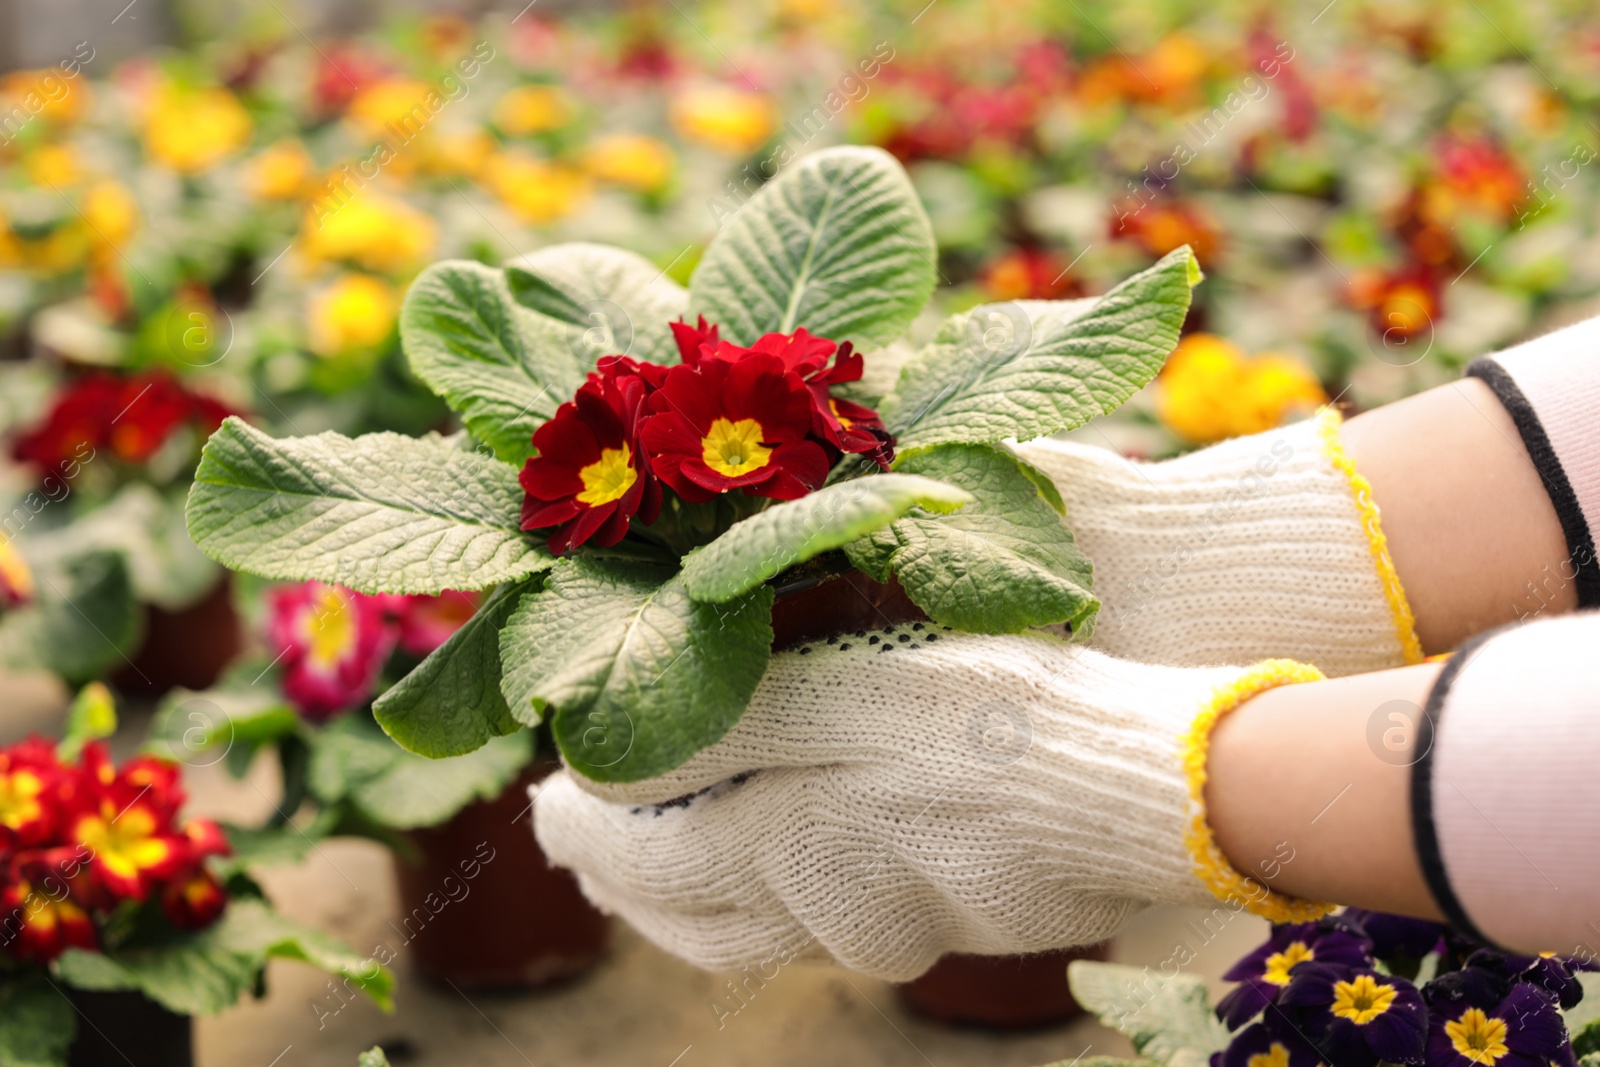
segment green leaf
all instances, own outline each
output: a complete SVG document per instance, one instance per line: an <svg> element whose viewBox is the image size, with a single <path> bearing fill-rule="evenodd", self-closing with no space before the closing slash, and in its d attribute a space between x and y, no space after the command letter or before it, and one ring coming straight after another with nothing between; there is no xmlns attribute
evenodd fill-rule
<svg viewBox="0 0 1600 1067"><path fill-rule="evenodd" d="M1139 1055L1170 1067L1205 1067L1211 1054L1229 1044L1228 1030L1214 1017L1204 981L1196 975L1180 974L1170 978L1143 968L1079 960L1068 965L1069 987L1074 998L1104 1024L1128 1036Z"/></svg>
<svg viewBox="0 0 1600 1067"><path fill-rule="evenodd" d="M896 469L925 475L966 489L976 501L951 515L915 512L844 548L853 564L882 582L894 573L912 601L941 623L972 632L1007 633L1066 621L1078 630L1099 607L1092 593L1092 565L1076 546L1069 528L1036 483L1009 452L982 445L943 445L927 450L903 453Z"/></svg>
<svg viewBox="0 0 1600 1067"><path fill-rule="evenodd" d="M144 747L145 751L196 768L210 766L224 760L247 760L262 745L275 743L299 731L300 718L273 684L253 685L250 680L267 672L259 666L242 677L202 692L178 688L165 695L159 702Z"/></svg>
<svg viewBox="0 0 1600 1067"><path fill-rule="evenodd" d="M116 732L117 718L114 701L110 691L103 683L93 682L80 689L69 709L63 735L57 746L57 755L63 762L75 762L87 742L109 737Z"/></svg>
<svg viewBox="0 0 1600 1067"><path fill-rule="evenodd" d="M392 975L372 960L358 955L330 936L282 917L262 900L234 898L218 922L202 931L175 936L159 943L125 947L112 954L69 949L54 964L58 975L70 986L95 990L135 989L177 1013L211 1016L228 1008L254 986L269 957L300 960L346 980L352 987L361 989L387 1011L392 1003Z"/></svg>
<svg viewBox="0 0 1600 1067"><path fill-rule="evenodd" d="M1093 302L1025 302L986 305L947 320L933 341L905 370L884 414L885 423L905 450L941 443L996 443L1009 439L1027 440L1075 428L1123 403L1155 376L1176 343L1190 303L1192 255L1186 245Z"/></svg>
<svg viewBox="0 0 1600 1067"><path fill-rule="evenodd" d="M76 1012L64 992L53 987L44 974L27 972L0 979L0 1067L65 1067L68 1049L75 1035L77 1024Z"/></svg>
<svg viewBox="0 0 1600 1067"><path fill-rule="evenodd" d="M142 612L135 598L125 559L118 552L97 550L66 558L40 561L30 544L22 546L37 581L37 600L32 604L0 615L0 664L19 670L48 670L73 687L87 683L114 667L126 663L128 654L138 645L142 632Z"/></svg>
<svg viewBox="0 0 1600 1067"><path fill-rule="evenodd" d="M545 547L519 530L522 495L515 470L489 457L463 450L434 434L420 439L382 432L351 439L332 433L276 440L231 416L206 444L188 503L189 534L208 555L230 567L277 580L321 580L368 593L438 593L448 589L471 590L517 579L548 567L552 558Z"/></svg>
<svg viewBox="0 0 1600 1067"><path fill-rule="evenodd" d="M919 506L933 512L950 512L973 500L971 494L950 485L914 475L890 473L866 476L832 485L797 500L780 503L739 522L714 541L685 558L681 577L686 590L696 601L723 602L750 591L785 569L885 526Z"/></svg>
<svg viewBox="0 0 1600 1067"><path fill-rule="evenodd" d="M375 701L372 711L377 721L394 741L409 751L431 758L456 756L473 751L495 737L521 730L521 724L511 715L501 692L499 633L524 594L538 583L536 578L501 587L448 640Z"/></svg>
<svg viewBox="0 0 1600 1067"><path fill-rule="evenodd" d="M1575 1054L1581 1058L1593 1055L1600 1055L1600 1021L1592 1021L1580 1030L1571 1032L1571 1041Z"/></svg>
<svg viewBox="0 0 1600 1067"><path fill-rule="evenodd" d="M621 354L656 363L676 364L680 357L669 323L685 314L689 294L648 260L634 253L603 245L571 243L547 247L508 262L505 267L507 283L514 298L526 307L566 325L568 344L588 370L601 355Z"/></svg>
<svg viewBox="0 0 1600 1067"><path fill-rule="evenodd" d="M891 156L877 148L836 147L806 155L765 186L730 218L706 251L690 282L690 311L719 324L724 338L748 345L767 332L789 332L802 325L813 334L866 347L884 344L898 336L928 301L934 285L936 251L929 222L903 169Z"/></svg>
<svg viewBox="0 0 1600 1067"><path fill-rule="evenodd" d="M390 1067L390 1063L383 1049L379 1045L358 1054L358 1062L357 1067Z"/></svg>
<svg viewBox="0 0 1600 1067"><path fill-rule="evenodd" d="M325 835L321 819L303 827L290 824L262 827L244 827L222 824L231 850L229 855L211 858L212 871L224 880L237 873L264 866L292 866L301 863Z"/></svg>
<svg viewBox="0 0 1600 1067"><path fill-rule="evenodd" d="M402 344L413 373L460 414L465 424L503 460L518 465L532 453L531 435L582 384L587 368L569 343L563 324L520 305L512 295L504 271L471 261L451 260L434 264L420 275L406 293L399 321Z"/></svg>
<svg viewBox="0 0 1600 1067"><path fill-rule="evenodd" d="M653 566L577 558L560 560L540 591L526 595L501 635L502 687L513 714L534 725L547 707L553 708L552 732L569 766L598 781L634 781L669 771L720 738L741 716L768 662L772 637L770 587L763 586L727 603L712 605L691 600L681 576Z"/></svg>
<svg viewBox="0 0 1600 1067"><path fill-rule="evenodd" d="M533 756L533 737L527 730L491 739L472 753L436 760L401 749L370 720L353 714L337 720L320 730L313 741L308 775L311 791L324 805L346 800L364 817L381 826L402 829L443 823L475 800L493 798L503 792Z"/></svg>

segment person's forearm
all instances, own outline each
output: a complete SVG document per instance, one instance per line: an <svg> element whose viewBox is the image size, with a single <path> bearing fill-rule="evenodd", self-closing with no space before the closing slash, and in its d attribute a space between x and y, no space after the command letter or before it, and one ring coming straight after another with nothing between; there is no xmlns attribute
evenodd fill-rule
<svg viewBox="0 0 1600 1067"><path fill-rule="evenodd" d="M1551 615L1572 611L1578 601L1567 541L1548 492L1506 410L1482 381L1467 378L1351 418L1342 429L1346 447L1358 469L1371 483L1391 555L1414 614L1417 635L1428 654L1447 651L1473 635L1528 615Z"/></svg>
<svg viewBox="0 0 1600 1067"><path fill-rule="evenodd" d="M1258 878L1280 893L1426 918L1440 917L1418 864L1410 818L1410 765L1417 720L1440 664L1425 665L1271 689L1244 703L1220 721L1211 736L1206 797L1211 830L1236 869Z"/></svg>

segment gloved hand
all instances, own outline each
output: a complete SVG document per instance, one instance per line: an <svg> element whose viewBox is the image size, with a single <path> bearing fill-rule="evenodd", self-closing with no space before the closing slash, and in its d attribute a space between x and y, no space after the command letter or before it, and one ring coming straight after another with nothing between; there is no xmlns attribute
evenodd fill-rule
<svg viewBox="0 0 1600 1067"><path fill-rule="evenodd" d="M662 948L710 969L826 952L850 968L897 981L915 977L946 952L1011 954L1098 943L1149 902L1206 903L1232 894L1261 914L1287 920L1321 915L1320 906L1279 896L1238 876L1211 841L1201 805L1206 739L1213 718L1264 687L1319 677L1314 669L1282 660L1247 668L1179 668L1137 665L1042 634L996 637L954 634L937 627L898 627L776 655L744 718L719 742L667 776L625 785L594 783L561 771L536 790L537 839L554 863L574 869L592 902L623 917Z"/></svg>
<svg viewBox="0 0 1600 1067"><path fill-rule="evenodd" d="M1112 654L1143 662L1185 665L1250 662L1269 656L1290 656L1315 664L1330 675L1362 673L1421 661L1410 610L1386 550L1366 481L1358 475L1339 443L1339 416L1329 408L1316 418L1274 431L1229 441L1158 464L1132 462L1105 448L1045 439L1021 445L1016 450L1053 480L1067 505L1069 526L1095 567L1095 592L1102 602L1091 644Z"/></svg>

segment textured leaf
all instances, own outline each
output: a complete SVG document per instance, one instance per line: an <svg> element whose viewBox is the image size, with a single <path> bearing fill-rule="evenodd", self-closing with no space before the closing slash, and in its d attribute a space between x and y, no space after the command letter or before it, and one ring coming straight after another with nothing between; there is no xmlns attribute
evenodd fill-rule
<svg viewBox="0 0 1600 1067"><path fill-rule="evenodd" d="M94 682L82 687L69 708L66 723L57 746L57 754L63 762L75 762L86 743L112 736L117 730L117 718L113 696L103 683Z"/></svg>
<svg viewBox="0 0 1600 1067"><path fill-rule="evenodd" d="M731 217L707 249L690 282L690 310L720 324L724 338L748 345L766 332L789 332L802 325L813 334L866 347L884 344L897 337L928 301L934 284L936 254L931 228L906 174L891 156L877 148L837 147L804 156L766 185Z"/></svg>
<svg viewBox="0 0 1600 1067"><path fill-rule="evenodd" d="M476 799L493 799L509 785L533 755L533 738L527 730L491 739L473 752L449 758L433 759L402 750L371 721L359 716L347 716L324 727L313 742L308 780L312 792L324 805L346 800L365 817L382 826L401 829L442 824Z"/></svg>
<svg viewBox="0 0 1600 1067"><path fill-rule="evenodd" d="M682 578L660 567L579 559L560 560L541 590L527 595L501 635L502 685L512 713L531 726L551 707L554 737L570 767L598 781L634 781L669 771L718 739L739 719L764 672L772 640L770 588L764 586L724 604L697 603L688 596Z"/></svg>
<svg viewBox="0 0 1600 1067"><path fill-rule="evenodd" d="M699 601L722 602L746 593L787 568L881 528L918 506L934 512L950 512L973 500L970 493L917 475L891 473L866 476L835 484L801 498L776 505L739 522L715 540L685 559L681 579L690 596Z"/></svg>
<svg viewBox="0 0 1600 1067"><path fill-rule="evenodd" d="M1183 973L1171 978L1153 974L1146 968L1079 960L1068 965L1068 980L1073 997L1106 1025L1128 1036L1141 1056L1172 1067L1205 1067L1211 1054L1229 1043L1228 1031L1213 1015L1204 981L1197 976Z"/></svg>
<svg viewBox="0 0 1600 1067"><path fill-rule="evenodd" d="M904 450L945 442L994 443L1009 439L1027 440L1075 428L1119 406L1154 377L1176 343L1189 306L1193 257L1186 245L1093 302L1023 302L987 305L947 320L932 343L905 370L883 417Z"/></svg>
<svg viewBox="0 0 1600 1067"><path fill-rule="evenodd" d="M64 991L53 988L43 973L25 973L7 977L0 985L0 1067L64 1067L77 1024L76 1014Z"/></svg>
<svg viewBox="0 0 1600 1067"><path fill-rule="evenodd" d="M500 685L499 632L525 592L538 581L529 579L499 588L468 621L415 668L374 702L373 716L394 741L409 751L431 758L455 756L475 750L493 738L522 729L505 704Z"/></svg>
<svg viewBox="0 0 1600 1067"><path fill-rule="evenodd" d="M565 325L568 345L587 370L602 355L621 354L661 364L677 364L680 356L668 323L681 317L688 304L688 292L667 277L653 263L634 253L604 245L573 243L547 247L508 262L505 271L512 297L525 306Z"/></svg>
<svg viewBox="0 0 1600 1067"><path fill-rule="evenodd" d="M124 555L115 551L95 550L71 557L43 559L35 553L34 542L19 543L35 574L38 599L32 604L0 615L0 663L17 670L43 670L56 674L72 687L83 684L128 661L126 657L137 647L142 634L142 614L134 595Z"/></svg>
<svg viewBox="0 0 1600 1067"><path fill-rule="evenodd" d="M384 1011L392 1010L393 975L375 960L351 949L339 940L319 930L286 918L263 900L233 900L219 922L201 933L220 949L248 954L264 963L269 958L297 960L342 979L364 992Z"/></svg>
<svg viewBox="0 0 1600 1067"><path fill-rule="evenodd" d="M513 580L548 567L552 558L545 547L519 530L522 492L513 469L485 455L466 451L434 435L419 439L384 432L351 439L332 433L276 440L231 416L207 442L188 502L188 533L209 556L230 567L276 580L324 580L368 593L438 593L447 589L470 590Z"/></svg>
<svg viewBox="0 0 1600 1067"><path fill-rule="evenodd" d="M881 581L894 573L912 600L938 622L973 632L997 633L1014 632L1065 621L1079 628L1099 607L1091 593L1092 564L1077 548L1062 517L1010 453L982 445L942 445L926 451L903 453L896 470L926 475L966 489L976 500L959 511L942 516L916 511L869 536L845 546L852 563Z"/></svg>
<svg viewBox="0 0 1600 1067"><path fill-rule="evenodd" d="M518 465L532 453L531 434L582 384L587 368L568 342L567 331L559 322L529 310L514 300L504 271L471 261L451 260L433 264L408 289L399 318L402 344L413 373L459 413L467 426L503 460Z"/></svg>

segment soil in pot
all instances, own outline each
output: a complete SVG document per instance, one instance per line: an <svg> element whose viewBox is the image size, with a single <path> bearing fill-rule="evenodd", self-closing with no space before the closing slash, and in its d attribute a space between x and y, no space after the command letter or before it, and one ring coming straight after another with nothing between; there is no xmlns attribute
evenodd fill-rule
<svg viewBox="0 0 1600 1067"><path fill-rule="evenodd" d="M609 944L609 921L584 898L571 872L551 866L533 836L527 787L560 767L554 756L541 755L496 799L472 804L444 825L408 832L419 856L413 859L394 857L401 913L393 926L405 942L398 954L426 979L464 989L535 988L559 984L579 976L602 958Z"/></svg>
<svg viewBox="0 0 1600 1067"><path fill-rule="evenodd" d="M145 637L138 651L111 679L116 688L124 694L157 697L178 686L200 691L213 685L243 646L242 625L233 604L230 578L226 573L208 595L186 608L172 612L154 605L146 605Z"/></svg>
<svg viewBox="0 0 1600 1067"><path fill-rule="evenodd" d="M114 1064L135 1067L193 1067L192 1024L190 1017L172 1012L136 991L95 992L74 989L68 992L77 1013L77 1033L68 1053L68 1067L107 1067Z"/></svg>
<svg viewBox="0 0 1600 1067"><path fill-rule="evenodd" d="M941 958L929 972L914 981L896 986L896 994L907 1010L933 1021L998 1029L1027 1029L1059 1024L1083 1012L1068 990L1066 965L1076 958L1105 959L1104 945L1085 949L1003 957L952 954ZM926 621L927 617L909 598L896 580L881 584L858 570L798 583L781 589L773 607L774 649L785 649L838 634Z"/></svg>

